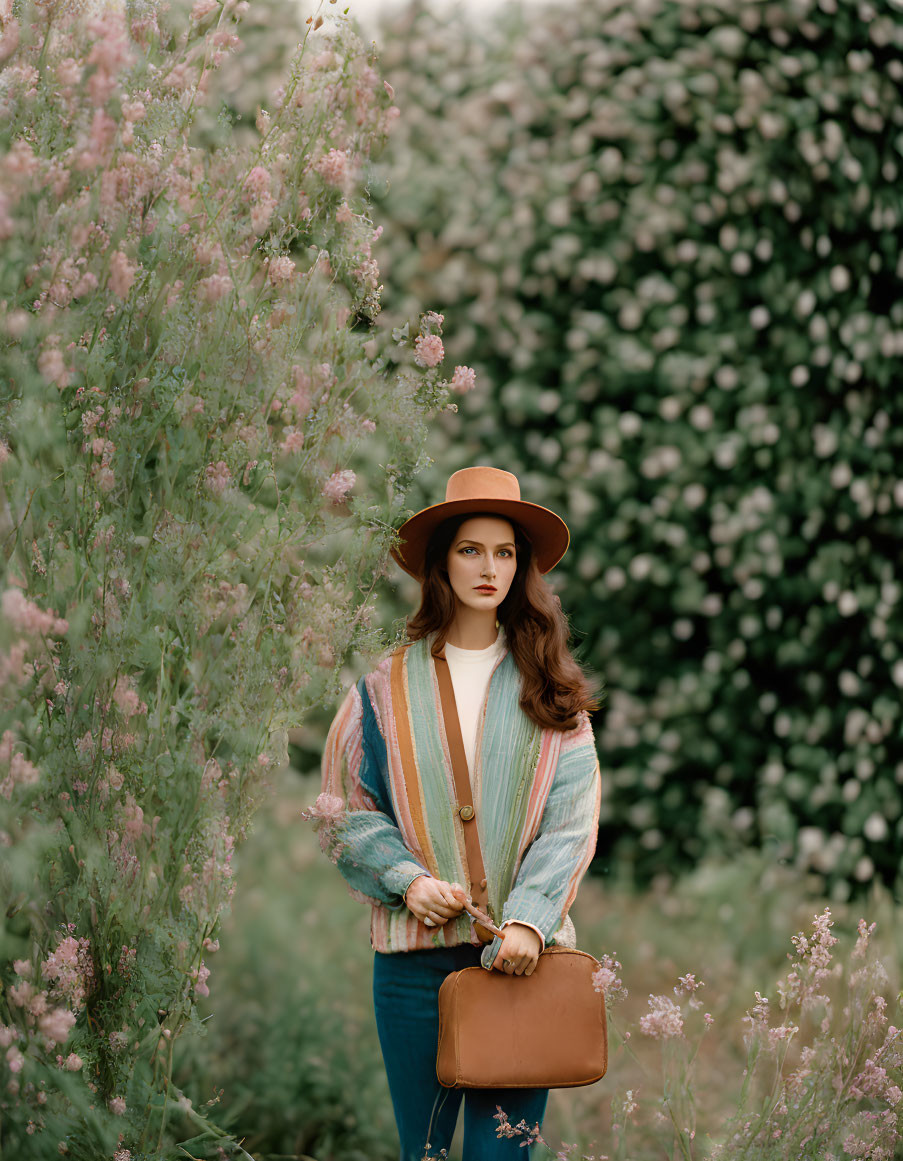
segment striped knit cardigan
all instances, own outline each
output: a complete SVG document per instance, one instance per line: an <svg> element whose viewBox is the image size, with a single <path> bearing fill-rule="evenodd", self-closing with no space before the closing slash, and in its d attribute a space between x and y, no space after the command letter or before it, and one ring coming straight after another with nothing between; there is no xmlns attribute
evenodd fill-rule
<svg viewBox="0 0 903 1161"><path fill-rule="evenodd" d="M348 690L328 733L322 763L322 792L308 816L317 819L321 844L341 871L355 897L372 905L371 942L375 951L390 952L479 942L467 912L436 929L425 926L404 906L403 895L410 883L423 872L469 888L462 822L455 811L454 782L430 636L394 652ZM490 913L497 923L520 920L537 928L547 943L561 942L568 911L595 849L600 801L599 764L588 714L582 710L577 727L566 732L536 726L519 706L520 674L507 648L492 670L478 721L472 792L487 881ZM401 758L402 746L412 747L417 775L414 786L404 782ZM490 967L500 945L498 937L484 948L482 963Z"/></svg>

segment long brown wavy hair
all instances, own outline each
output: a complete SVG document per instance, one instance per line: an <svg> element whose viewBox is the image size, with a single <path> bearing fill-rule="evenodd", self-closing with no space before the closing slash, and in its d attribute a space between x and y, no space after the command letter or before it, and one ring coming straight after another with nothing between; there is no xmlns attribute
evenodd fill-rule
<svg viewBox="0 0 903 1161"><path fill-rule="evenodd" d="M508 593L495 612L522 678L520 707L539 727L565 731L575 728L579 711L598 709L600 704L596 689L567 647L572 632L559 600L538 569L530 538L517 522L509 517L488 511L451 516L434 531L427 546L420 607L406 622L407 637L414 642L435 633L432 654L440 653L456 614L457 599L448 578L447 555L462 522L480 514L506 520L513 526L516 552L516 571Z"/></svg>

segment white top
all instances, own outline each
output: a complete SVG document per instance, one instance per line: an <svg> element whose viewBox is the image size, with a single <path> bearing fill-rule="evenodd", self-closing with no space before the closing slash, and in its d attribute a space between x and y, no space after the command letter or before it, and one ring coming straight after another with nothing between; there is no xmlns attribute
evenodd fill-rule
<svg viewBox="0 0 903 1161"><path fill-rule="evenodd" d="M453 686L469 773L472 780L475 761L475 749L478 718L491 673L506 647L503 630L500 629L495 642L486 648L477 650L460 648L446 642L445 653Z"/></svg>

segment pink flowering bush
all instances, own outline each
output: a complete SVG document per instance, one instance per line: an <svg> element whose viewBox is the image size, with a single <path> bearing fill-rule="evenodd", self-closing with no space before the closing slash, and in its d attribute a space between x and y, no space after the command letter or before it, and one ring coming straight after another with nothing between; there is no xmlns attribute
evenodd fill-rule
<svg viewBox="0 0 903 1161"><path fill-rule="evenodd" d="M235 890L233 857L275 768L286 759L286 729L341 687L339 669L349 652L384 648L367 600L385 565L431 416L447 404L450 386L433 366L418 368L405 343L370 334L381 305L377 239L364 190L364 167L396 116L373 61L342 16L309 24L280 85L240 135L225 114L248 0L198 1L191 10L41 2L0 5L0 458L3 573L0 579L0 1042L0 1150L6 1156L157 1157L188 1132L229 1139L172 1086L172 1047L182 1032L201 1029L195 1001L215 992L217 931Z"/></svg>

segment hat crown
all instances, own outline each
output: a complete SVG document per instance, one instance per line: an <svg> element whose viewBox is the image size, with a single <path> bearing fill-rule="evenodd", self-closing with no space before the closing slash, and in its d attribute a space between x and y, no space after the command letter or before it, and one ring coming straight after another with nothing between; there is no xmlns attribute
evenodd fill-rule
<svg viewBox="0 0 903 1161"><path fill-rule="evenodd" d="M520 501L520 488L518 479L515 475L504 470L488 466L475 466L461 469L453 473L448 479L446 491L446 502L479 499L493 499L515 501Z"/></svg>

